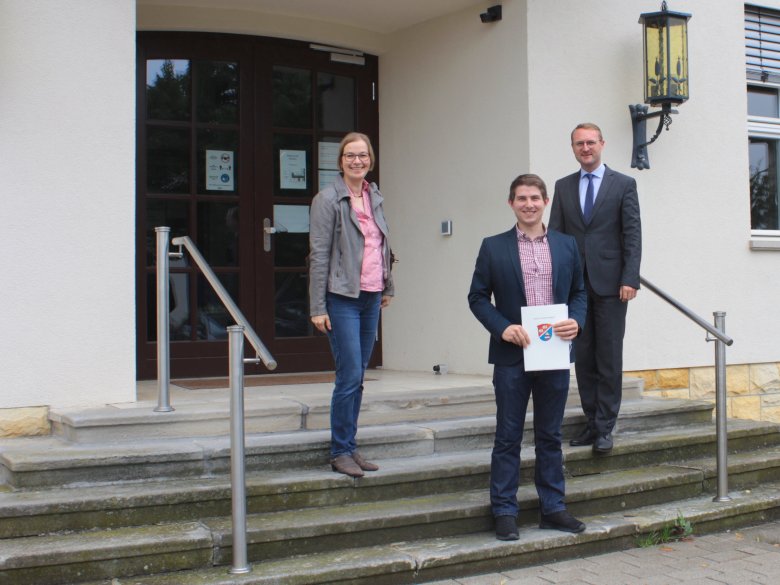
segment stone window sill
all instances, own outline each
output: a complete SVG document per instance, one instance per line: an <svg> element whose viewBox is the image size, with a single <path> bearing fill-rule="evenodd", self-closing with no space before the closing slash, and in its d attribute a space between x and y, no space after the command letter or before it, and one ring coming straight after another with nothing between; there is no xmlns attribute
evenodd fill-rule
<svg viewBox="0 0 780 585"><path fill-rule="evenodd" d="M753 251L780 251L780 237L753 237L750 241L750 249Z"/></svg>

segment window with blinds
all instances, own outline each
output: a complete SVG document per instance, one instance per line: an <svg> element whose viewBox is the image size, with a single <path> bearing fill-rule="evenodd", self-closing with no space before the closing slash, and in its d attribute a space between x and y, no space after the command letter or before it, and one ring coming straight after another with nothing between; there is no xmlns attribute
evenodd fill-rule
<svg viewBox="0 0 780 585"><path fill-rule="evenodd" d="M745 5L745 35L748 109L750 200L751 232L753 236L780 236L780 11Z"/></svg>
<svg viewBox="0 0 780 585"><path fill-rule="evenodd" d="M745 5L745 29L747 80L780 83L780 12L751 5Z"/></svg>

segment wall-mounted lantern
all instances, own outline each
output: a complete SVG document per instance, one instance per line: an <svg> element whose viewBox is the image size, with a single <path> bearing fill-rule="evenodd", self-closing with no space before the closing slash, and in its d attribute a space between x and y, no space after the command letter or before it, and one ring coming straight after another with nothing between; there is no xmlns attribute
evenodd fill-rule
<svg viewBox="0 0 780 585"><path fill-rule="evenodd" d="M687 23L691 14L669 11L665 0L661 4L661 11L641 14L638 22L643 25L644 61L644 102L650 106L661 107L660 111L648 113L648 105L629 105L633 129L633 146L631 166L640 170L650 168L646 147L658 138L663 127L668 130L672 120L670 115L678 112L671 107L686 101L689 97L687 31ZM658 128L653 138L647 141L646 134L646 119L660 117Z"/></svg>

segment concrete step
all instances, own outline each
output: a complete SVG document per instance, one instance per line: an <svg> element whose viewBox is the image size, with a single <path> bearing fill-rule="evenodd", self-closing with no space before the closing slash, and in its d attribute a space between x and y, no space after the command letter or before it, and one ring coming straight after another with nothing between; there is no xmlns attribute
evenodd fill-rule
<svg viewBox="0 0 780 585"><path fill-rule="evenodd" d="M564 444L568 507L589 524L586 533L575 535L537 529L538 503L533 483L532 415L528 416L519 491L521 540L510 543L495 541L489 505L488 478L495 420L492 387L454 383L442 392L420 387L367 394L359 439L361 451L382 468L357 480L329 471L326 388L249 397L257 420L270 419L248 431L246 443L249 554L254 564L250 575L230 575L232 538L230 517L229 440L216 428L226 420L225 411L212 418L216 402L191 400L181 403L180 420L150 417L151 408L123 419L114 413L74 411L58 437L0 440L0 585L72 585L90 582L96 585L202 585L254 583L410 583L482 572L634 546L637 535L660 529L682 513L699 532L740 526L780 516L780 427L768 423L729 421L729 470L733 501L714 503L716 430L712 421L712 404L670 400L626 398L613 451L605 456ZM576 405L567 409L562 433L566 440L578 432L585 419ZM108 410L134 410L136 406L115 407Z"/></svg>
<svg viewBox="0 0 780 585"><path fill-rule="evenodd" d="M29 438L0 441L0 482L16 489L52 486L71 486L89 483L185 477L206 477L230 473L230 445L228 437L201 437L101 442L97 443L70 442L54 437ZM362 425L358 437L363 453L370 457L388 459L492 447L495 416L475 417L401 424ZM328 460L329 430L246 434L246 464L248 470L287 470L321 468ZM625 402L621 412L620 431L637 431L644 428L655 429L700 425L710 427L712 405L708 403L657 399L636 399ZM585 420L579 408L567 408L562 430L565 439L576 434ZM526 440L531 440L533 415L528 414Z"/></svg>
<svg viewBox="0 0 780 585"><path fill-rule="evenodd" d="M480 536L478 549L494 547L488 492L490 422L481 417L423 424L376 427L375 441L366 441L365 454L389 452L414 427L427 438L425 450L378 459L382 469L357 480L330 472L326 466L271 469L250 472L247 482L249 558L273 566L293 567L290 559L308 559L338 548L341 558L359 558L382 572L365 578L390 583L405 582L407 568L398 571L385 561L385 553L403 543L432 552L431 544ZM64 585L111 577L113 583L139 575L185 570L186 580L173 583L198 583L210 566L231 563L230 488L224 473L208 477L150 481L86 482L64 486L0 492L0 584ZM655 505L668 512L714 488L715 435L712 422L689 422L701 412L688 406L680 408L682 427L653 427L657 421L674 422L666 401L641 401L623 423L641 430L620 432L613 453L597 456L589 449L564 446L568 506L576 516L612 515L619 511L632 518L633 510ZM746 490L740 495L747 498L780 478L780 433L776 424L729 420L729 471L734 485ZM535 535L539 503L532 483L534 451L529 444L523 450L520 524ZM505 557L476 560L475 551L464 551L433 565L432 579L451 570L462 573L498 569ZM746 523L775 510L758 506L727 517L723 522ZM556 535L578 551L591 542L590 530L583 535ZM320 572L295 572L288 583L319 582ZM291 436L277 432L262 438L281 442L264 448L274 452ZM628 546L626 538L603 538L600 544ZM511 552L508 563L523 562L524 557ZM557 554L569 554L569 549L555 549ZM639 424L644 417L652 431ZM361 556L372 550L371 560ZM539 550L535 558L547 558ZM93 475L96 467L85 466Z"/></svg>
<svg viewBox="0 0 780 585"><path fill-rule="evenodd" d="M153 412L157 402L145 401L112 405L96 408L53 408L49 415L54 435L73 442L93 443L189 437L229 436L230 394L226 388L207 391L193 391L189 398L174 403L174 412ZM413 385L406 388L384 389L379 382L367 381L361 410L361 425L367 426L453 419L478 416L495 416L495 403L492 385L484 382L484 378L462 376L463 381L453 385L429 383L430 388L422 389ZM250 434L329 429L330 394L333 384L312 384L302 390L285 390L285 386L245 389L245 431ZM642 379L624 378L624 400L641 399ZM573 376L569 406L578 407L580 399Z"/></svg>
<svg viewBox="0 0 780 585"><path fill-rule="evenodd" d="M693 524L694 534L705 534L776 519L780 514L780 484L773 483L745 492L734 492L730 502L713 502L711 495L701 495L676 501L673 507L667 503L605 514L591 514L581 517L588 525L586 532L576 535L538 529L532 525L521 526L520 540L512 542L496 541L491 530L453 536L429 537L372 546L368 546L253 562L250 574L230 575L226 566L156 575L114 578L111 585L255 585L344 583L386 585L423 582L502 570L631 548L641 536L660 531L680 515Z"/></svg>
<svg viewBox="0 0 780 585"><path fill-rule="evenodd" d="M165 522L178 522L230 515L230 486L228 476L222 474L209 477L88 484L0 492L0 538L22 537L52 531L75 531L93 528L115 528ZM464 438L462 450L433 452L418 455L375 459L382 469L358 480L334 473L325 465L310 469L256 470L247 475L247 505L250 513L272 513L287 510L376 502L462 491L485 490L489 480L490 446L470 443ZM695 469L708 489L713 489L715 438L711 423L675 428L620 434L612 454L595 456L590 449L564 446L564 465L568 477L575 479L592 477L601 482L605 473L669 465L677 459L679 467ZM780 465L780 436L775 425L745 421L732 421L729 445L741 452L730 455L729 464L733 480L741 486L776 479ZM534 454L532 446L526 443L523 448L521 472L523 484L533 485ZM569 502L576 506L576 492L568 491Z"/></svg>
<svg viewBox="0 0 780 585"><path fill-rule="evenodd" d="M489 531L493 528L487 485L475 490L437 493L428 495L321 508L282 511L269 514L251 515L248 520L248 546L250 559L270 559L296 555L306 555L336 549L346 549L416 539ZM703 479L701 471L671 466L655 466L637 470L624 470L602 475L574 478L567 482L567 500L573 513L578 514L615 511L633 507L693 497L702 493ZM230 520L224 519L203 520L215 536L215 564L230 564L232 557ZM525 482L517 494L521 511L519 521L520 525L535 526L538 522L538 499L534 487Z"/></svg>
<svg viewBox="0 0 780 585"><path fill-rule="evenodd" d="M487 488L448 492L388 500L296 509L250 515L247 522L249 559L255 561L316 554L336 549L348 550L422 539L449 537L472 533L491 533L493 525ZM0 559L0 584L4 579L19 585L56 585L103 577L117 577L232 563L230 518L205 518L199 523L178 523L130 528L73 532L2 540L3 555ZM570 479L567 488L567 499L570 510L577 515L607 514L701 496L704 484L702 471L690 467L660 465ZM525 529L537 525L538 512L535 489L526 483L518 492L521 513L518 524Z"/></svg>
<svg viewBox="0 0 780 585"><path fill-rule="evenodd" d="M209 531L198 523L188 523L109 530L97 530L74 533L46 534L41 536L2 540L2 552L0 556L0 585L34 585L73 584L91 580L118 576L157 573L212 566L212 537Z"/></svg>
<svg viewBox="0 0 780 585"><path fill-rule="evenodd" d="M218 401L189 400L176 405L174 411L165 413L154 412L151 404L142 403L86 409L52 409L49 415L54 435L76 442L124 441L139 439L208 436L228 436L230 425L229 390L215 390L224 394L224 400ZM374 395L366 391L361 409L361 425L376 425L460 418L468 416L495 415L495 404L492 386L482 385L413 392L406 391L388 392ZM327 391L306 397L306 403L294 396L245 395L245 431L250 434L330 429L330 385Z"/></svg>

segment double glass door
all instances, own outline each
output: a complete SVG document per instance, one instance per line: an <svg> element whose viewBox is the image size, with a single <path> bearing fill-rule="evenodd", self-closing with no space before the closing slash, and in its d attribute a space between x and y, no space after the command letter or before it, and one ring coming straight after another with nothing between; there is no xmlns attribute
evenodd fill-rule
<svg viewBox="0 0 780 585"><path fill-rule="evenodd" d="M246 36L155 32L138 34L138 134L137 187L138 377L151 379L156 373L155 226L171 226L171 237L189 235L278 362L278 372L320 371L333 368L327 339L312 328L308 313L308 277L307 270L309 211L312 197L338 174L335 154L343 134L356 129L369 135L377 144L376 57L366 56L364 65L332 62L330 52L315 49L306 43ZM226 375L227 371L226 327L234 323L208 284L186 257L171 261L170 297L171 371L174 377ZM263 366L249 366L246 373L264 373ZM381 344L376 347L373 363L381 363ZM378 166L369 179L377 181Z"/></svg>

